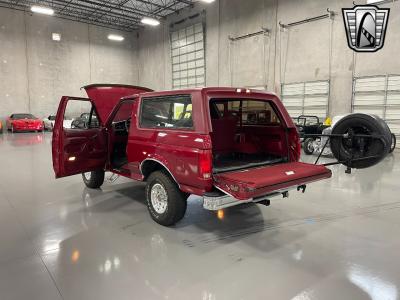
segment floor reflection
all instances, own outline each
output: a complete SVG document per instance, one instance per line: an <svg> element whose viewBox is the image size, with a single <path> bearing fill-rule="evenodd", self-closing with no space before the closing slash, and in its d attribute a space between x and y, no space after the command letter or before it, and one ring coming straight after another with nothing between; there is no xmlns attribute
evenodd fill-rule
<svg viewBox="0 0 400 300"><path fill-rule="evenodd" d="M49 134L47 133L42 133L38 132L40 133L9 133L7 134L2 138L6 140L8 144L14 147L32 146L34 145L41 144L47 139L45 138L49 138Z"/></svg>
<svg viewBox="0 0 400 300"><path fill-rule="evenodd" d="M379 274L375 274L371 271L366 270L364 266L354 265L349 268L348 275L349 280L358 287L362 290L369 295L370 299L375 300L385 299L388 300L394 300L398 299L398 293L396 285L390 282L386 281L382 278L380 278Z"/></svg>
<svg viewBox="0 0 400 300"><path fill-rule="evenodd" d="M51 160L51 133L5 133L0 136L1 151L0 161L0 257L0 292L3 300L6 287L14 299L58 299L52 295L39 297L36 293L47 290L34 280L42 273L50 286L54 285L63 299L201 299L207 300L230 299L325 299L398 299L400 277L396 263L400 244L397 234L400 224L399 178L400 168L395 156L390 156L372 169L356 170L350 175L344 174L345 166L333 166L333 178L309 185L305 194L293 191L288 199L273 198L269 207L261 205L247 205L211 212L203 209L200 197L190 196L186 216L177 226L166 228L155 223L148 214L145 198L145 184L119 177L114 183L107 179L101 189L93 190L85 188L80 175L55 180ZM313 163L317 157L302 157ZM27 291L23 297L17 293L21 290ZM321 158L321 164L330 158ZM16 268L21 260L23 266Z"/></svg>

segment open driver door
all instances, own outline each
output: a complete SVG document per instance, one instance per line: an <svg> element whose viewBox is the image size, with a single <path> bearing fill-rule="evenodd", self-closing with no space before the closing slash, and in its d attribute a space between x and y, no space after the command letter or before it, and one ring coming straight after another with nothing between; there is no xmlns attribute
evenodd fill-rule
<svg viewBox="0 0 400 300"><path fill-rule="evenodd" d="M144 87L120 84L93 84L83 87L89 98L66 97L62 97L58 110L53 131L52 151L53 159L53 167L57 178L93 171L105 169L108 155L108 133L105 127L107 121L115 108L123 97L153 91ZM66 121L73 116L73 121Z"/></svg>
<svg viewBox="0 0 400 300"><path fill-rule="evenodd" d="M107 131L103 126L95 107L91 99L71 97L64 96L61 100L58 110L53 130L52 148L53 166L56 178L64 177L91 171L103 170L106 164L108 147L107 140ZM73 117L73 121L66 121L69 117Z"/></svg>

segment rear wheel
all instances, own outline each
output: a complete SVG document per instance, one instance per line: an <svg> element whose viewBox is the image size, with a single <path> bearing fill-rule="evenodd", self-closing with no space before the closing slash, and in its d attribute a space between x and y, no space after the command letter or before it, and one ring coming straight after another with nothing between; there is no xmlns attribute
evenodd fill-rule
<svg viewBox="0 0 400 300"><path fill-rule="evenodd" d="M389 153L391 153L395 150L396 146L396 141L397 141L396 137L392 132L392 140L391 147Z"/></svg>
<svg viewBox="0 0 400 300"><path fill-rule="evenodd" d="M96 189L101 187L101 186L104 182L105 172L102 170L97 170L99 171L94 171L90 172L82 173L83 180L85 184L88 188Z"/></svg>
<svg viewBox="0 0 400 300"><path fill-rule="evenodd" d="M146 188L146 197L148 209L153 220L159 224L165 226L172 226L183 218L187 207L187 198L185 194L179 190L179 188L173 179L169 175L162 171L155 171L148 177Z"/></svg>
<svg viewBox="0 0 400 300"><path fill-rule="evenodd" d="M304 150L305 154L310 155L312 155L314 152L314 139L310 138L309 138L304 141Z"/></svg>

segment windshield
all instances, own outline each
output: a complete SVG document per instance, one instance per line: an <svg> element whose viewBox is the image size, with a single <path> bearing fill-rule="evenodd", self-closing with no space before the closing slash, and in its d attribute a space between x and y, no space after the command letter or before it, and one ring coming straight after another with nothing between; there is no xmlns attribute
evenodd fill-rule
<svg viewBox="0 0 400 300"><path fill-rule="evenodd" d="M11 119L17 120L22 119L37 119L36 117L31 114L13 114L12 116L11 114Z"/></svg>
<svg viewBox="0 0 400 300"><path fill-rule="evenodd" d="M317 116L313 116L301 115L294 121L296 125L304 126L319 125L320 122L318 117Z"/></svg>

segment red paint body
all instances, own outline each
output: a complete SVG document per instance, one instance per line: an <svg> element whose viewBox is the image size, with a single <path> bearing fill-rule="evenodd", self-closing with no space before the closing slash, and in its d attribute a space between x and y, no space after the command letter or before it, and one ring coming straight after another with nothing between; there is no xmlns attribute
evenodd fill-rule
<svg viewBox="0 0 400 300"><path fill-rule="evenodd" d="M276 95L259 91L239 90L232 88L210 88L157 92L149 92L149 89L130 86L106 85L94 85L86 87L90 99L63 97L58 110L53 133L53 166L57 178L100 169L110 171L137 180L146 180L148 167L155 162L167 170L175 180L183 192L200 195L212 190L215 186L242 200L279 190L317 180L331 177L331 172L326 167L299 163L300 153L299 135L296 128L282 103ZM246 172L230 172L212 176L211 158L213 147L213 129L209 105L210 99L248 99L266 101L273 107L280 120L280 125L272 127L266 130L256 126L247 129L246 135L258 136L262 142L259 146L267 149L269 153L284 154L289 158L289 163L266 167L264 171L259 168L251 169ZM150 97L170 96L172 95L190 95L192 100L193 129L180 130L168 128L141 128L139 122L140 111L143 98ZM112 133L111 122L120 105L128 101L133 101L127 148L126 151L128 162L122 169L113 169L110 160L110 152L118 137ZM95 106L101 124L100 128L84 129L64 129L62 123L66 105L69 99L89 101ZM240 182L240 190L234 193L228 189L231 182ZM286 173L294 171L297 175L290 179ZM252 177L261 179L249 181ZM214 144L218 141L214 138ZM74 161L69 161L73 157Z"/></svg>
<svg viewBox="0 0 400 300"><path fill-rule="evenodd" d="M12 130L13 132L24 131L43 131L44 129L44 125L43 121L37 118L33 117L21 119L13 119L12 117L13 115L9 116L6 121L6 126L8 130Z"/></svg>

